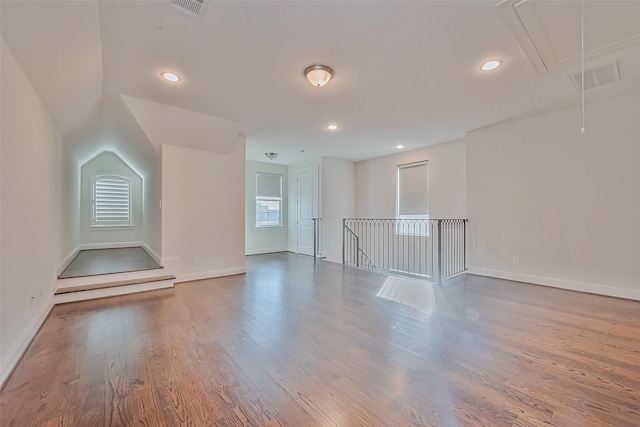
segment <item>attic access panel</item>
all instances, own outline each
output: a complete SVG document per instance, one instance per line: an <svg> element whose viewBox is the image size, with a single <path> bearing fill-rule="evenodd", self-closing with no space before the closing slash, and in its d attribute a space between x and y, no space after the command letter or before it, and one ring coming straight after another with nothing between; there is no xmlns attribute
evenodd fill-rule
<svg viewBox="0 0 640 427"><path fill-rule="evenodd" d="M497 10L502 19L512 32L530 61L539 73L577 63L581 55L581 1L509 0L505 0L497 5ZM585 58L591 58L615 51L624 47L640 42L640 1L585 1L584 6L585 38Z"/></svg>

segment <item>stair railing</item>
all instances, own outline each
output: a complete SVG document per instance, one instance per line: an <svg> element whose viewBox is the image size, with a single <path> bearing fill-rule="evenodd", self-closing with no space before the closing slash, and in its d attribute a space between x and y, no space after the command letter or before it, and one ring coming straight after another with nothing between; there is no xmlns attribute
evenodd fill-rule
<svg viewBox="0 0 640 427"><path fill-rule="evenodd" d="M343 264L347 264L344 260L349 259L354 260L356 267L363 267L373 269L377 269L377 267L360 246L360 240L357 234L354 233L349 227L345 225L345 219L343 219L343 243L342 252Z"/></svg>
<svg viewBox="0 0 640 427"><path fill-rule="evenodd" d="M347 218L343 221L343 264L359 267L373 268L422 277L442 283L444 279L466 271L466 219L383 219Z"/></svg>
<svg viewBox="0 0 640 427"><path fill-rule="evenodd" d="M313 218L313 255L314 261L319 258L323 258L321 255L321 223L322 218Z"/></svg>

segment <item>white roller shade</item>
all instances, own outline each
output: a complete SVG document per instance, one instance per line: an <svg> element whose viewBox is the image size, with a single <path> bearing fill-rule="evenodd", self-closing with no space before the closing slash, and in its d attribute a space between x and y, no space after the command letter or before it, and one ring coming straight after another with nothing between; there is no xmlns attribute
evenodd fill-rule
<svg viewBox="0 0 640 427"><path fill-rule="evenodd" d="M256 173L256 197L261 198L281 198L282 177L281 175L264 173Z"/></svg>
<svg viewBox="0 0 640 427"><path fill-rule="evenodd" d="M398 216L413 215L429 215L428 180L428 167L426 162L414 164L398 166Z"/></svg>

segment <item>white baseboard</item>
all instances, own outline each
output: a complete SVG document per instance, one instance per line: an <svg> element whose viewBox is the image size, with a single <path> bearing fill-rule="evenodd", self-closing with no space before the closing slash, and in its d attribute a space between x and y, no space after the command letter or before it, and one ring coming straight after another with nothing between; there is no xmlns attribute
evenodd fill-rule
<svg viewBox="0 0 640 427"><path fill-rule="evenodd" d="M471 274L510 280L515 281L564 289L601 295L616 297L634 300L640 300L640 290L635 290L618 288L583 282L579 282L553 278L516 273L512 272L474 267L469 267L467 272Z"/></svg>
<svg viewBox="0 0 640 427"><path fill-rule="evenodd" d="M160 265L164 267L165 272L168 274L172 274L179 278L182 270L182 257L162 257Z"/></svg>
<svg viewBox="0 0 640 427"><path fill-rule="evenodd" d="M27 349L33 339L47 318L54 305L51 298L38 312L24 330L16 342L11 348L2 362L0 366L0 390Z"/></svg>
<svg viewBox="0 0 640 427"><path fill-rule="evenodd" d="M141 245L145 250L158 265L161 265L161 258L150 246L143 242L140 243L142 243Z"/></svg>
<svg viewBox="0 0 640 427"><path fill-rule="evenodd" d="M175 282L178 283L191 281L208 279L213 278L226 276L242 274L246 273L246 268L244 266L233 268L209 271L201 272L180 274L177 278Z"/></svg>
<svg viewBox="0 0 640 427"><path fill-rule="evenodd" d="M135 247L140 247L144 245L144 243L140 241L130 241L128 242L122 242L100 243L83 243L79 245L80 250L106 249L120 248Z"/></svg>
<svg viewBox="0 0 640 427"><path fill-rule="evenodd" d="M261 249L249 250L245 251L245 255L251 255L264 254L273 253L284 252L288 252L288 248L286 247L281 247L279 248L269 248Z"/></svg>
<svg viewBox="0 0 640 427"><path fill-rule="evenodd" d="M62 260L58 268L55 273L55 277L59 277L62 273L69 265L78 254L80 251L80 245L78 245Z"/></svg>

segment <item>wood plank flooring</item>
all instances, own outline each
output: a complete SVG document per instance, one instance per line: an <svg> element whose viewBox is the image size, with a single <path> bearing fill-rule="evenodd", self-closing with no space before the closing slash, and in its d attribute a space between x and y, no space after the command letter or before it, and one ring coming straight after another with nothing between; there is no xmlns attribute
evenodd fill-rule
<svg viewBox="0 0 640 427"><path fill-rule="evenodd" d="M247 257L247 275L180 284L173 289L58 306L54 310L0 394L0 426L10 426L352 426L585 426L640 427L640 303L467 275L456 278L447 287L434 289L433 306L408 305L378 296L387 276L324 262L313 263L311 258L287 253Z"/></svg>

